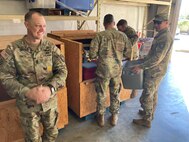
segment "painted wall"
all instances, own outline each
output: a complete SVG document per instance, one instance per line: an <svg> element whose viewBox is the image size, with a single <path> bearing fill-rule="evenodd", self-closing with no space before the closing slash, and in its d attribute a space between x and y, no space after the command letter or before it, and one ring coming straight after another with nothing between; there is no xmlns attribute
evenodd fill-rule
<svg viewBox="0 0 189 142"><path fill-rule="evenodd" d="M101 19L101 23L103 23L103 19L104 15L106 15L108 13L113 14L115 19L116 25L117 23L120 19L126 19L128 23L128 25L129 25L135 29L136 31L140 31L141 30L143 25L144 15L145 9L146 7L133 6L129 6L117 4L103 4L102 8L101 9L101 14L102 12L101 16L100 21ZM102 25L101 28L102 30Z"/></svg>

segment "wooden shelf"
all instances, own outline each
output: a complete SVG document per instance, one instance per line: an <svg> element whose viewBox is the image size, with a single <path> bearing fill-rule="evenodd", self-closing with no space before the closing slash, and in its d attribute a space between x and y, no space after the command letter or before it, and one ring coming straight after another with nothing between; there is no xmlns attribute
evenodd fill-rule
<svg viewBox="0 0 189 142"><path fill-rule="evenodd" d="M110 2L114 3L118 2L119 4L119 2L132 3L137 3L146 4L150 4L165 5L170 6L171 4L171 2L164 1L160 0L162 1L154 0L103 0L103 3L110 3Z"/></svg>
<svg viewBox="0 0 189 142"><path fill-rule="evenodd" d="M50 21L67 20L97 20L99 19L95 16L88 16L84 17L80 16L62 16L55 15L51 16L45 16L45 19ZM24 15L0 15L0 20L12 20L17 19L24 20Z"/></svg>

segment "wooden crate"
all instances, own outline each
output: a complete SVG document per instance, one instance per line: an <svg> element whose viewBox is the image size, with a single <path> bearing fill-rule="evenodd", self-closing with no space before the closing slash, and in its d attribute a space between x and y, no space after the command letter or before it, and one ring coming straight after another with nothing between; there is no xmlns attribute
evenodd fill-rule
<svg viewBox="0 0 189 142"><path fill-rule="evenodd" d="M96 99L96 93L94 83L94 79L83 81L82 78L82 56L84 44L81 41L84 39L90 39L90 40L95 37L96 33L92 31L88 30L86 31L80 30L82 31L53 31L52 33L48 33L47 37L48 36L64 42L65 46L65 56L66 62L68 69L67 87L68 89L68 105L80 118L88 115L96 111L96 104L97 106ZM131 91L122 88L122 89L120 93L120 101L124 101L130 98L130 95ZM108 91L107 94L107 108L110 104L110 99Z"/></svg>

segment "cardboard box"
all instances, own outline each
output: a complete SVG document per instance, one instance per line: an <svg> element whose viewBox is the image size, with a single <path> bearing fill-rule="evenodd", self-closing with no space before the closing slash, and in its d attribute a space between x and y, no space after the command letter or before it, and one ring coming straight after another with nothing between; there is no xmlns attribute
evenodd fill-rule
<svg viewBox="0 0 189 142"><path fill-rule="evenodd" d="M143 58L148 55L149 52L151 48L153 40L153 38L142 38L141 37L140 42L144 42L143 43L141 46L139 54L140 58Z"/></svg>
<svg viewBox="0 0 189 142"><path fill-rule="evenodd" d="M28 9L37 8L55 8L55 0L26 0L26 5Z"/></svg>

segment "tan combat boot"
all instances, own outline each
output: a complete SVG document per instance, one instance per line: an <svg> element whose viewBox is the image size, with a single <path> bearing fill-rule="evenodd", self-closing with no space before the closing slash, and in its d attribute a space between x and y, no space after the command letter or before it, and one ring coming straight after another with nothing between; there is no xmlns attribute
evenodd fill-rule
<svg viewBox="0 0 189 142"><path fill-rule="evenodd" d="M112 114L110 122L112 126L115 126L117 124L118 118L118 114Z"/></svg>
<svg viewBox="0 0 189 142"><path fill-rule="evenodd" d="M142 116L146 115L146 112L143 110L141 109L140 108L138 113ZM154 112L152 115L152 121L154 118Z"/></svg>
<svg viewBox="0 0 189 142"><path fill-rule="evenodd" d="M140 108L138 113L143 116L146 114L144 110L141 109Z"/></svg>
<svg viewBox="0 0 189 142"><path fill-rule="evenodd" d="M96 118L97 120L98 125L101 127L105 126L104 125L104 114L97 114Z"/></svg>
<svg viewBox="0 0 189 142"><path fill-rule="evenodd" d="M139 125L144 126L148 128L152 127L151 126L151 121L150 121L143 119L133 119L133 123Z"/></svg>

